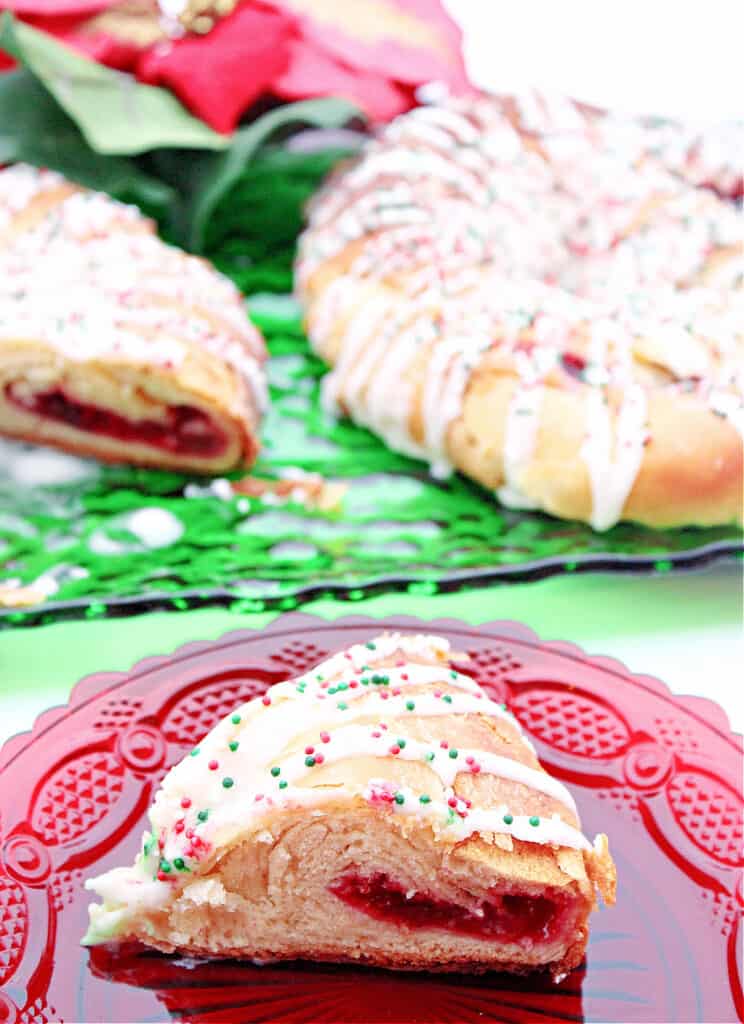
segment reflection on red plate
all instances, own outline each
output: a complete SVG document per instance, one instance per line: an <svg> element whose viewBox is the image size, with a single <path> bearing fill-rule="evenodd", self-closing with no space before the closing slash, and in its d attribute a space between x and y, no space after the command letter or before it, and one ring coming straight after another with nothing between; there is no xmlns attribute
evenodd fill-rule
<svg viewBox="0 0 744 1024"><path fill-rule="evenodd" d="M103 1021L281 1021L366 1022L483 1021L733 1021L744 1018L740 968L744 900L741 809L742 746L719 707L701 698L673 697L658 680L632 675L616 661L589 657L568 644L542 644L525 626L498 622L476 629L453 619L425 623L405 617L383 622L354 616L331 623L294 613L259 632L235 632L214 643L188 645L169 657L147 659L128 673L94 675L78 684L69 707L45 712L31 733L10 740L0 753L0 1022ZM132 946L101 947L88 952L77 945L87 917L83 878L132 859L140 841L146 808L161 777L232 706L324 657L383 628L437 631L470 656L467 670L514 711L534 740L544 765L574 788L586 832L608 831L620 878L617 906L595 916L586 964L556 986L542 978L522 980L494 974L477 978L403 974L328 965L257 965L170 957Z"/></svg>

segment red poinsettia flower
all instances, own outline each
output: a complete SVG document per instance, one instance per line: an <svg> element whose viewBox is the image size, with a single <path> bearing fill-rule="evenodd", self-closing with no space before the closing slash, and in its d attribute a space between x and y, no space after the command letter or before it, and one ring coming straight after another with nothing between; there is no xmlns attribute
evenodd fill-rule
<svg viewBox="0 0 744 1024"><path fill-rule="evenodd" d="M155 44L140 55L135 66L137 78L150 84L169 87L189 109L200 116L219 132L230 132L235 128L243 112L261 96L272 91L272 83L288 68L289 48L294 27L291 19L273 11L244 3L229 17L217 22L207 36L188 35L177 41L166 41Z"/></svg>
<svg viewBox="0 0 744 1024"><path fill-rule="evenodd" d="M345 3L322 0L244 0L227 16L216 19L213 27L203 35L189 33L170 39L155 0L3 0L1 5L98 61L136 75L142 81L170 88L192 112L222 133L233 130L246 110L263 97L294 100L333 94L355 102L373 120L386 120L414 105L416 86L432 81L444 82L454 93L469 88L461 55L459 29L443 10L439 0L355 0Z"/></svg>

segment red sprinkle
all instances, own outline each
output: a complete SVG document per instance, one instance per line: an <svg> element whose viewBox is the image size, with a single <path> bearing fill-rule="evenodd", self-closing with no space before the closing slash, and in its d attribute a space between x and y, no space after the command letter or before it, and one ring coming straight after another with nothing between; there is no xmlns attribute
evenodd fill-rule
<svg viewBox="0 0 744 1024"><path fill-rule="evenodd" d="M316 749L311 745L309 745L305 747L305 754L307 755L311 755L314 753L314 749Z"/></svg>
<svg viewBox="0 0 744 1024"><path fill-rule="evenodd" d="M189 828L185 830L185 834L186 838L191 839L193 838L194 834L193 828Z"/></svg>
<svg viewBox="0 0 744 1024"><path fill-rule="evenodd" d="M471 770L472 773L477 774L481 771L481 766L477 763L476 763L472 765Z"/></svg>
<svg viewBox="0 0 744 1024"><path fill-rule="evenodd" d="M321 688L325 690L329 688L330 684L330 680L325 681L321 683Z"/></svg>
<svg viewBox="0 0 744 1024"><path fill-rule="evenodd" d="M324 755L321 753L319 753L315 755L315 761L316 765L322 764L324 761Z"/></svg>
<svg viewBox="0 0 744 1024"><path fill-rule="evenodd" d="M218 761L216 760L211 760L208 765L208 768L213 771L218 769L219 765Z"/></svg>
<svg viewBox="0 0 744 1024"><path fill-rule="evenodd" d="M389 748L390 753L393 755L397 755L400 751L400 748L396 743Z"/></svg>
<svg viewBox="0 0 744 1024"><path fill-rule="evenodd" d="M401 694L401 690L398 686L392 690L392 692L393 696L397 696Z"/></svg>
<svg viewBox="0 0 744 1024"><path fill-rule="evenodd" d="M383 731L387 731L388 727L389 726L385 723L380 721L379 726Z"/></svg>
<svg viewBox="0 0 744 1024"><path fill-rule="evenodd" d="M184 821L182 819L175 822L174 826L174 830L177 834L181 833L184 829L185 825Z"/></svg>
<svg viewBox="0 0 744 1024"><path fill-rule="evenodd" d="M262 698L262 704L268 707L271 703L271 698L267 695Z"/></svg>
<svg viewBox="0 0 744 1024"><path fill-rule="evenodd" d="M158 880L165 882L173 880L170 876L163 871L159 870L157 876Z"/></svg>
<svg viewBox="0 0 744 1024"><path fill-rule="evenodd" d="M184 797L181 801L181 807L184 809L188 809L191 805L191 801L188 797Z"/></svg>
<svg viewBox="0 0 744 1024"><path fill-rule="evenodd" d="M475 760L473 756L467 756L465 759L466 764L471 765L473 764Z"/></svg>
<svg viewBox="0 0 744 1024"><path fill-rule="evenodd" d="M388 700L390 695L388 691L381 691L380 694L380 698L384 700Z"/></svg>
<svg viewBox="0 0 744 1024"><path fill-rule="evenodd" d="M378 730L373 730L371 734L373 738L379 738L382 736L382 732Z"/></svg>
<svg viewBox="0 0 744 1024"><path fill-rule="evenodd" d="M260 802L263 798L263 794L257 794L254 799L254 802Z"/></svg>
<svg viewBox="0 0 744 1024"><path fill-rule="evenodd" d="M449 807L454 808L458 807L458 802L457 798L453 797L450 797L447 802Z"/></svg>
<svg viewBox="0 0 744 1024"><path fill-rule="evenodd" d="M323 743L327 743L330 742L330 738L331 738L329 733L323 730L320 734L320 738Z"/></svg>
<svg viewBox="0 0 744 1024"><path fill-rule="evenodd" d="M404 681L408 681L409 679L409 674L407 673L402 673L401 675L401 679Z"/></svg>
<svg viewBox="0 0 744 1024"><path fill-rule="evenodd" d="M358 688L359 684L356 680L349 682L349 687L350 689L354 689Z"/></svg>
<svg viewBox="0 0 744 1024"><path fill-rule="evenodd" d="M443 749L448 749L449 746L448 741L444 740L443 739L440 743L440 747Z"/></svg>
<svg viewBox="0 0 744 1024"><path fill-rule="evenodd" d="M435 690L434 693L435 698L441 698L442 694L442 691L440 690Z"/></svg>

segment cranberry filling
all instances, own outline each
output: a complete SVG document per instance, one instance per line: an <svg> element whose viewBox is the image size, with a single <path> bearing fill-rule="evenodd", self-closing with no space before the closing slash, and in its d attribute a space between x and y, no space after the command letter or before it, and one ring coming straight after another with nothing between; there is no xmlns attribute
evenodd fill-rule
<svg viewBox="0 0 744 1024"><path fill-rule="evenodd" d="M346 903L376 919L415 928L436 928L467 935L504 942L549 941L556 937L561 927L563 917L562 908L548 897L531 897L513 894L493 894L476 912L419 892L407 897L404 888L384 874L378 873L368 877L349 874L336 879L329 887L330 891Z"/></svg>
<svg viewBox="0 0 744 1024"><path fill-rule="evenodd" d="M117 413L71 398L59 388L26 396L17 393L12 384L6 387L6 397L17 406L48 419L52 419L93 434L104 435L125 442L137 442L178 454L208 456L218 455L225 447L226 437L202 410L188 405L178 405L167 408L164 420L131 420Z"/></svg>

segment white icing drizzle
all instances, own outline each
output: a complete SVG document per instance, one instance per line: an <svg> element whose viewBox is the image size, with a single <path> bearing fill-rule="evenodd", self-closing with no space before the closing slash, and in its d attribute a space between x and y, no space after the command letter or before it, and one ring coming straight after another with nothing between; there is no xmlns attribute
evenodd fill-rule
<svg viewBox="0 0 744 1024"><path fill-rule="evenodd" d="M530 768L516 760L480 750L458 749L456 758L449 757L452 750L437 748L435 744L421 742L402 736L406 743L395 756L400 760L422 762L438 777L444 786L451 788L458 774L467 770L468 758L480 765L482 772L515 782L554 798L575 814L576 805L566 787L545 772ZM377 738L372 737L367 726L349 726L334 730L333 740L325 752L325 764L366 756L379 757L388 755L391 745L391 737L386 731ZM283 761L282 775L291 784L306 777L312 770L306 766L304 756L300 754ZM435 756L430 760L425 760L427 753Z"/></svg>
<svg viewBox="0 0 744 1024"><path fill-rule="evenodd" d="M452 813L452 809L442 801L433 800L422 806L410 787L401 787L400 791L404 797L403 803L391 803L391 810L396 815L421 818L457 837L458 841L468 838L477 833L482 835L492 833L506 834L526 842L537 842L577 849L591 850L591 844L581 832L555 815L548 818L540 818L537 824L532 824L529 815L510 815L506 805L491 809L474 808L464 817ZM375 784L385 786L384 780L371 780L369 796L373 797ZM508 825L504 820L505 814L512 818Z"/></svg>
<svg viewBox="0 0 744 1024"><path fill-rule="evenodd" d="M742 231L738 213L710 192L694 188L689 181L718 185L731 180L732 160L700 135L673 125L636 122L588 111L564 98L530 91L510 101L484 97L418 109L386 126L358 164L314 199L298 262L298 287L310 290L311 339L320 352L351 310L327 389L331 401L384 438L391 447L428 460L435 476L450 473L449 427L460 416L471 375L493 349L507 360L510 351L534 349L533 356L513 362L517 382L507 414L500 501L516 507L542 507L541 498L519 486L529 476L545 389L571 387L587 412L587 439L581 451L590 475L593 508L589 518L596 529L608 529L621 515L644 457L646 398L639 389L687 387L688 377L699 378L693 393L738 428L742 415L742 387L735 370L742 365L741 305L735 306L733 290L741 281ZM352 240L355 254L331 285L314 290L313 273L327 261L345 254ZM640 366L646 361L669 372L669 382L650 383ZM624 393L614 425L600 392ZM424 384L414 386L406 372L420 353ZM420 400L422 438L413 437L414 404ZM553 373L539 365L544 354L552 358ZM375 304L381 283L388 291L382 305ZM553 321L557 330L541 335L541 325ZM595 342L599 323L608 337Z"/></svg>
<svg viewBox="0 0 744 1024"><path fill-rule="evenodd" d="M639 470L644 448L646 417L646 397L643 388L638 385L631 385L626 390L616 418L614 432L612 413L601 390L591 389L586 396L588 432L580 452L589 473L592 498L591 524L595 530L604 531L614 525L620 517Z"/></svg>

